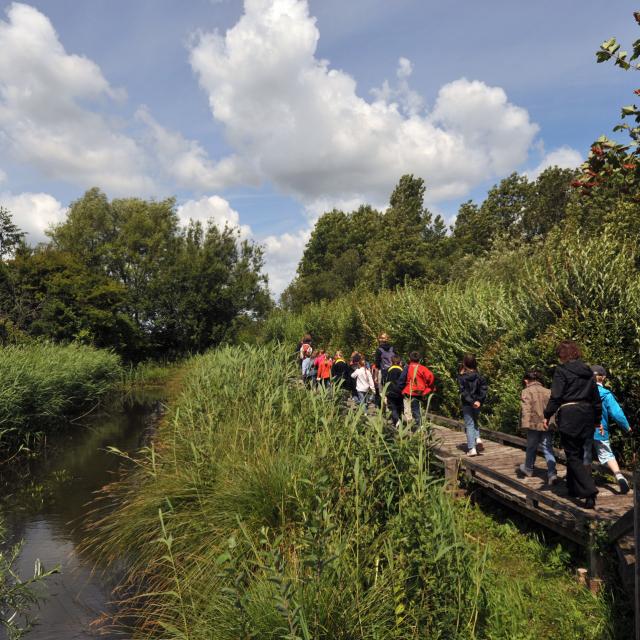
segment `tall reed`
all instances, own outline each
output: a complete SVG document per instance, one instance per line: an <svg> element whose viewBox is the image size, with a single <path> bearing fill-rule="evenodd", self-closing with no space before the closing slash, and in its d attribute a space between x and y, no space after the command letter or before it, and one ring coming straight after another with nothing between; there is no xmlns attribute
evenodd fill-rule
<svg viewBox="0 0 640 640"><path fill-rule="evenodd" d="M62 425L66 418L77 416L90 409L111 389L120 376L120 362L118 356L110 352L80 345L57 345L42 342L16 346L7 346L0 349L0 436L0 445L23 440L39 432L46 432Z"/></svg>
<svg viewBox="0 0 640 640"><path fill-rule="evenodd" d="M272 345L259 348L227 348L193 359L182 392L152 447L141 453L136 471L108 487L96 507L92 545L106 563L125 562L129 572L121 588L120 617L114 621L135 638L234 640L241 638L355 639L418 638L463 639L496 637L500 628L518 629L521 634L554 626L542 611L540 624L532 626L527 613L493 610L503 606L486 573L491 570L486 546L465 531L469 507L452 502L435 476L427 437L389 437L381 417L367 418L360 412L345 413L340 399L326 393L311 393L290 383L297 371L285 348ZM595 619L605 614L601 601L583 597L562 577L549 585L583 605Z"/></svg>

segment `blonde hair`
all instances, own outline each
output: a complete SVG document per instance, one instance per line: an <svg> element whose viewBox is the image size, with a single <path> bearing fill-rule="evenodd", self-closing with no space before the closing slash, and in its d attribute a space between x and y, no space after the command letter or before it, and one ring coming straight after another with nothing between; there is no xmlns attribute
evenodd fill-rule
<svg viewBox="0 0 640 640"><path fill-rule="evenodd" d="M378 341L381 342L389 341L390 339L389 335L385 332L381 332L378 337Z"/></svg>

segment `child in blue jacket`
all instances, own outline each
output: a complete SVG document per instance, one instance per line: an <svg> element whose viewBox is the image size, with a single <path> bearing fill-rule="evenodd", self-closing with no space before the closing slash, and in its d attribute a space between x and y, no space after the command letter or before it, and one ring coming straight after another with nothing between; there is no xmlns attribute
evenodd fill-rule
<svg viewBox="0 0 640 640"><path fill-rule="evenodd" d="M615 457L612 451L609 439L609 425L613 422L629 434L631 430L628 420L613 393L603 385L607 376L606 370L600 364L591 367L595 377L602 403L602 428L596 428L593 440L585 443L583 464L590 466L592 459L592 445L594 445L598 460L601 465L607 465L614 475L619 485L621 493L626 494L629 490L629 484L621 472Z"/></svg>

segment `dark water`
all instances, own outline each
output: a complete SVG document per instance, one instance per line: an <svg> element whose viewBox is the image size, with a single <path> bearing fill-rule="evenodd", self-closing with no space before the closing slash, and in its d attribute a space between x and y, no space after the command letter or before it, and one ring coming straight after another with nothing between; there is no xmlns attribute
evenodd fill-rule
<svg viewBox="0 0 640 640"><path fill-rule="evenodd" d="M106 451L109 446L133 453L146 443L162 411L161 392L148 391L121 405L117 404L108 412L74 427L64 435L49 441L46 456L16 465L2 476L3 499L0 507L6 520L7 531L10 541L24 540L17 567L22 577L33 575L34 562L39 558L47 570L59 564L61 573L48 578L42 594L46 597L34 612L39 622L26 636L27 640L70 640L123 637L99 633L94 620L111 610L111 591L117 578L112 573L94 572L94 559L81 552L80 547L86 534L83 529L94 493L111 480L126 462Z"/></svg>

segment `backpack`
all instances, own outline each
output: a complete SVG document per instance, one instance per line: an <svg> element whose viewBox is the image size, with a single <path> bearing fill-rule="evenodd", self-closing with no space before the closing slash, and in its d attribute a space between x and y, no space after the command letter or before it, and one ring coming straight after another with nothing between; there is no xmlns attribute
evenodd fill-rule
<svg viewBox="0 0 640 640"><path fill-rule="evenodd" d="M309 343L303 343L300 349L300 359L303 360L308 357L311 357L313 350L312 345Z"/></svg>
<svg viewBox="0 0 640 640"><path fill-rule="evenodd" d="M395 354L393 346L390 345L387 349L380 347L380 351L381 355L380 359L381 367L381 371L387 371L392 364L392 358L397 354Z"/></svg>

